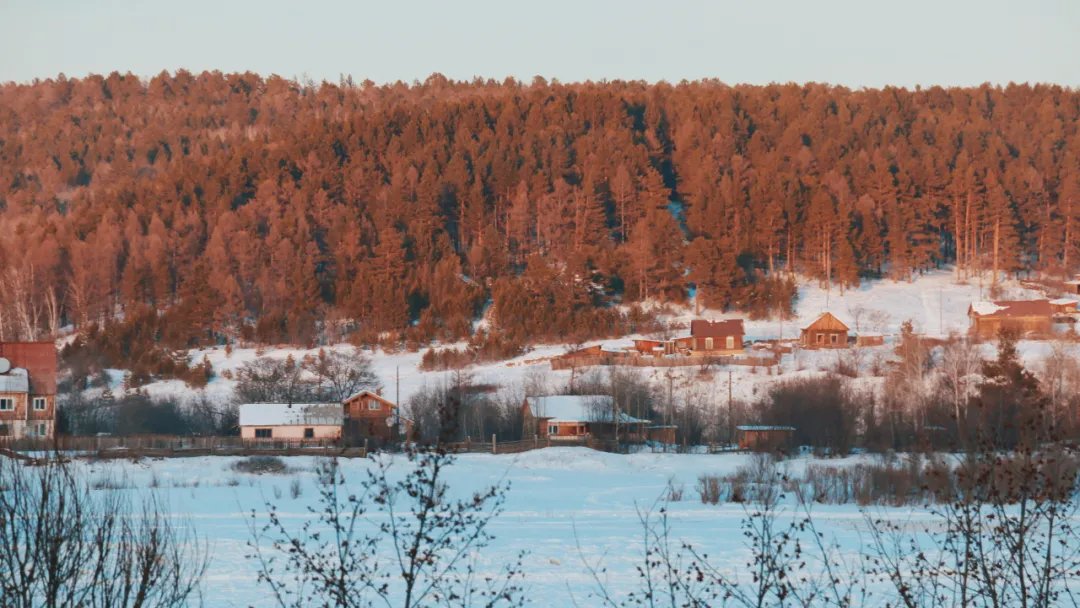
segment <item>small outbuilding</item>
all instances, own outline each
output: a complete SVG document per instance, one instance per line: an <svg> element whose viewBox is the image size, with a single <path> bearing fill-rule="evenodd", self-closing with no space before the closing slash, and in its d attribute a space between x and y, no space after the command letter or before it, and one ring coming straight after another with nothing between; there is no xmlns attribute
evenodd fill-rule
<svg viewBox="0 0 1080 608"><path fill-rule="evenodd" d="M847 348L849 327L828 311L818 317L811 324L801 329L800 342L802 347L815 349L826 348Z"/></svg>
<svg viewBox="0 0 1080 608"><path fill-rule="evenodd" d="M1077 278L1065 282L1066 287L1068 288L1069 292L1080 296L1080 275L1078 275Z"/></svg>
<svg viewBox="0 0 1080 608"><path fill-rule="evenodd" d="M252 403L241 405L239 409L239 424L242 438L246 440L259 441L279 441L300 443L306 441L336 441L341 439L344 418L342 406L338 403L314 403L296 404L274 403Z"/></svg>
<svg viewBox="0 0 1080 608"><path fill-rule="evenodd" d="M1078 311L1078 300L1074 298L1058 298L1060 299L1051 300L1050 303L1054 316L1069 316L1076 315Z"/></svg>
<svg viewBox="0 0 1080 608"><path fill-rule="evenodd" d="M736 442L741 450L771 452L791 447L794 433L796 429L792 426L758 425L742 425L736 427Z"/></svg>

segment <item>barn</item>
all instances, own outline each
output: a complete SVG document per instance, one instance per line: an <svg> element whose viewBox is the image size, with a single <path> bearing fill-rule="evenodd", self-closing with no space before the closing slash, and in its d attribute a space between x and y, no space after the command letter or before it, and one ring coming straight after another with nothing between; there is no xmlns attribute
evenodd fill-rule
<svg viewBox="0 0 1080 608"><path fill-rule="evenodd" d="M736 441L740 449L745 450L771 452L791 447L794 433L796 429L792 426L760 425L742 425L736 427Z"/></svg>
<svg viewBox="0 0 1080 608"><path fill-rule="evenodd" d="M818 317L810 324L801 330L800 341L801 347L814 349L827 348L847 348L849 327L828 311Z"/></svg>
<svg viewBox="0 0 1080 608"><path fill-rule="evenodd" d="M579 440L592 437L604 439L615 438L617 430L619 440L640 441L646 440L646 427L652 425L650 421L633 417L623 412L614 413L614 400L608 395L553 395L526 398L522 408L524 422L523 437L555 440Z"/></svg>
<svg viewBox="0 0 1080 608"><path fill-rule="evenodd" d="M241 405L239 411L239 422L242 439L254 441L301 443L305 442L336 441L341 440L343 424L343 410L340 403L317 403L295 404L271 403L251 403Z"/></svg>
<svg viewBox="0 0 1080 608"><path fill-rule="evenodd" d="M985 339L995 338L1002 330L1012 331L1019 335L1032 334L1048 335L1052 332L1053 316L1053 307L1048 299L1034 300L975 302L969 306L968 315L971 322L970 332L977 337Z"/></svg>

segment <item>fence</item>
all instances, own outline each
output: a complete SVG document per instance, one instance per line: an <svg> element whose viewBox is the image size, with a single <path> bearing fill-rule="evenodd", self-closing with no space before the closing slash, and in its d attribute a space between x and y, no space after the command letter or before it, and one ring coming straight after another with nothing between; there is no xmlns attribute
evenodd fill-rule
<svg viewBox="0 0 1080 608"><path fill-rule="evenodd" d="M767 367L779 364L780 354L776 353L767 356L673 356L655 357L629 354L625 355L615 354L592 356L562 357L550 359L552 370L564 370L582 367L601 366L665 367L738 365L742 366Z"/></svg>
<svg viewBox="0 0 1080 608"><path fill-rule="evenodd" d="M491 441L467 441L447 444L448 451L460 453L514 454L549 447L585 447L601 451L620 453L626 452L626 444L622 444L614 440L600 439L589 437L583 439L561 440L552 440L548 438L537 438L514 441L499 441L493 437Z"/></svg>
<svg viewBox="0 0 1080 608"><path fill-rule="evenodd" d="M113 436L75 436L61 435L51 439L12 439L0 440L0 454L35 454L59 453L106 459L114 458L165 457L187 457L217 455L316 455L346 457L366 457L366 447L345 447L340 442L321 440L254 440L231 436L171 436L165 435Z"/></svg>

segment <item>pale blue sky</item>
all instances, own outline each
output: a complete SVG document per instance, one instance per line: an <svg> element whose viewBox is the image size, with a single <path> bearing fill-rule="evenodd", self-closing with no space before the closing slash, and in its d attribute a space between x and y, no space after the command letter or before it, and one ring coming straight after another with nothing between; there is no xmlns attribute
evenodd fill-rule
<svg viewBox="0 0 1080 608"><path fill-rule="evenodd" d="M509 0L338 1L224 0L125 1L117 0L0 0L0 81L131 71L143 76L174 69L239 71L336 81L341 73L380 82L421 79L436 71L455 79L514 76L529 81L535 74L567 81L611 79L677 80L710 77L729 82L817 81L859 86L1049 82L1080 87L1080 0L656 0L535 0L526 3Z"/></svg>

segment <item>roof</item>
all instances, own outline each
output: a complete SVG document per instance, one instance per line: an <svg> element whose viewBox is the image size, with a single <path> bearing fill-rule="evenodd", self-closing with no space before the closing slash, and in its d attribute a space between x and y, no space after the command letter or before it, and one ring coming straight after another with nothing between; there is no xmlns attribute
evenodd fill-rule
<svg viewBox="0 0 1080 608"><path fill-rule="evenodd" d="M849 327L841 321L830 312L824 312L808 325L802 328L804 330L814 329L824 331L848 331Z"/></svg>
<svg viewBox="0 0 1080 608"><path fill-rule="evenodd" d="M527 403L532 415L537 418L547 419L553 422L566 422L611 423L615 422L612 410L613 401L612 397L605 395L585 395L581 396L567 395L557 395L528 398ZM632 417L623 412L619 412L618 423L625 424L650 423L649 421Z"/></svg>
<svg viewBox="0 0 1080 608"><path fill-rule="evenodd" d="M22 368L28 372L30 387L35 394L51 395L57 393L57 353L55 344L51 342L0 342L0 357L9 359L13 367Z"/></svg>
<svg viewBox="0 0 1080 608"><path fill-rule="evenodd" d="M752 432L773 431L790 431L792 432L796 430L794 426L776 425L741 425L736 427L736 430L747 432L748 431Z"/></svg>
<svg viewBox="0 0 1080 608"><path fill-rule="evenodd" d="M348 403L364 396L369 396L377 400L394 408L398 407L395 403L377 393L377 392L365 389L351 395L343 400L343 403Z"/></svg>
<svg viewBox="0 0 1080 608"><path fill-rule="evenodd" d="M241 404L239 411L239 426L342 426L344 419L344 412L342 406L336 403L318 403L296 404L270 403Z"/></svg>
<svg viewBox="0 0 1080 608"><path fill-rule="evenodd" d="M1001 301L987 302L973 302L970 309L975 315L982 317L1050 317L1053 313L1049 300L1040 300Z"/></svg>
<svg viewBox="0 0 1080 608"><path fill-rule="evenodd" d="M1050 304L1057 306L1077 306L1080 302L1073 298L1058 298L1060 299L1051 300Z"/></svg>
<svg viewBox="0 0 1080 608"><path fill-rule="evenodd" d="M0 393L29 393L29 383L27 370L20 368L15 368L4 374L0 374Z"/></svg>
<svg viewBox="0 0 1080 608"><path fill-rule="evenodd" d="M740 336L744 334L743 321L740 319L730 319L719 321L697 320L691 320L690 332L693 337L713 337Z"/></svg>

